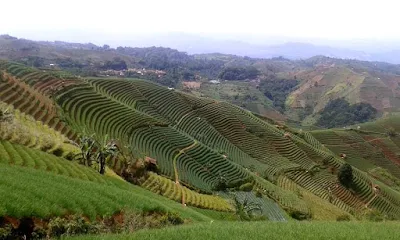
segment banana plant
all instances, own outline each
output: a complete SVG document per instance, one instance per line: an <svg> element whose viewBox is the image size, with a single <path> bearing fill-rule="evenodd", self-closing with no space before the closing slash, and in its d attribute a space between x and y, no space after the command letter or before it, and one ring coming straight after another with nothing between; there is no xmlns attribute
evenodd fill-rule
<svg viewBox="0 0 400 240"><path fill-rule="evenodd" d="M105 135L101 142L97 142L96 151L96 156L95 160L98 165L99 173L104 175L105 171L106 163L107 159L111 159L116 157L119 153L119 149L115 141L111 140L108 139L108 135Z"/></svg>

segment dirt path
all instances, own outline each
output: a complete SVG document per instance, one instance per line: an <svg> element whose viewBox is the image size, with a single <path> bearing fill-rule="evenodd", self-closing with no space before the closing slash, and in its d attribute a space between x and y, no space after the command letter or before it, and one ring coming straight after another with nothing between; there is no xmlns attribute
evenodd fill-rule
<svg viewBox="0 0 400 240"><path fill-rule="evenodd" d="M178 172L176 164L177 159L181 154L185 153L185 151L189 150L194 147L199 143L197 142L199 141L195 140L194 143L189 146L184 148L180 150L178 154L174 157L173 162L174 171L175 175L175 180L176 184L179 184L179 179Z"/></svg>

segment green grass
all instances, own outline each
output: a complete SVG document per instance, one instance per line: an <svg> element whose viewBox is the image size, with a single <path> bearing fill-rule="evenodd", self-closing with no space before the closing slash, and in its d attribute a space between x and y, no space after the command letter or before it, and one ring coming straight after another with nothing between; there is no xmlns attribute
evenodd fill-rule
<svg viewBox="0 0 400 240"><path fill-rule="evenodd" d="M33 216L43 218L53 216L61 216L67 214L83 214L93 219L98 216L109 215L121 210L130 210L145 211L154 209L169 212L173 212L178 213L181 217L195 221L206 221L211 219L189 208L185 208L179 204L126 182L109 177L102 176L106 183L99 183L82 180L54 174L49 172L16 166L11 166L4 164L0 164L0 216L22 217Z"/></svg>
<svg viewBox="0 0 400 240"><path fill-rule="evenodd" d="M71 238L76 240L115 239L165 240L177 239L220 240L224 239L235 240L249 239L288 240L300 240L305 239L310 240L331 239L333 240L350 239L354 240L359 239L367 240L365 239L397 239L400 235L400 222L386 222L382 223L362 222L287 222L283 223L263 222L211 222L206 223L180 226L155 230L142 230L132 234L93 236L86 236Z"/></svg>

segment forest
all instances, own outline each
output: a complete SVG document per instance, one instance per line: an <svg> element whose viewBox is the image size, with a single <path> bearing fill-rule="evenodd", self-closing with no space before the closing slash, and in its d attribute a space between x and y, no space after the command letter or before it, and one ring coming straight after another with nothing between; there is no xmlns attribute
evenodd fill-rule
<svg viewBox="0 0 400 240"><path fill-rule="evenodd" d="M328 128L341 127L369 121L375 118L377 114L377 110L367 103L359 103L350 105L345 99L341 98L330 101L320 114L322 116L317 120L317 125Z"/></svg>

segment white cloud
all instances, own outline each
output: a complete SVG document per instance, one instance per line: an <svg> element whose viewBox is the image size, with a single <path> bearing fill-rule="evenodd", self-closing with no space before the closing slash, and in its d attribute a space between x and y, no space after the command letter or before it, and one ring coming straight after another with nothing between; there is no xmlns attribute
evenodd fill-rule
<svg viewBox="0 0 400 240"><path fill-rule="evenodd" d="M20 34L27 33L78 30L102 32L106 34L121 33L127 34L157 32L179 31L193 33L231 33L250 34L335 39L369 38L382 39L400 39L400 32L397 25L397 11L400 7L400 3L392 0L337 0L333 1L319 0L229 0L155 0L125 1L121 0L101 1L72 0L66 1L34 0L15 0L11 1L3 0L1 4L0 21L0 33Z"/></svg>

